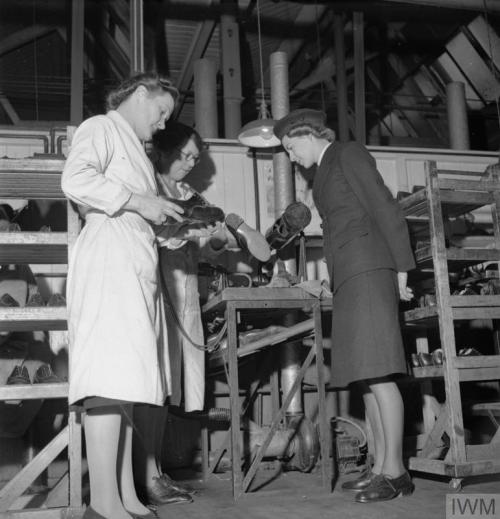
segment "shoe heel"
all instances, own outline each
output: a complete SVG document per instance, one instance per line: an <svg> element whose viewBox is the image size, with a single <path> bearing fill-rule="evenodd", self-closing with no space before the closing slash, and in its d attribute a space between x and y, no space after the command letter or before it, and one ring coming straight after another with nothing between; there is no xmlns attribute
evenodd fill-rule
<svg viewBox="0 0 500 519"><path fill-rule="evenodd" d="M414 484L412 483L402 488L401 493L402 497L403 496L411 495L414 492L415 488Z"/></svg>

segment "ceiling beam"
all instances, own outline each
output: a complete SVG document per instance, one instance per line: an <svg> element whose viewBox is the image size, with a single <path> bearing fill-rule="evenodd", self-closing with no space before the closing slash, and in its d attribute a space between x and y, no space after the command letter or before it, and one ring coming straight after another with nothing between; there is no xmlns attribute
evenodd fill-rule
<svg viewBox="0 0 500 519"><path fill-rule="evenodd" d="M497 0L382 0L385 2L404 4L411 4L421 6L430 6L448 8L459 10L459 9L481 11L482 13L486 9L490 11L500 12L500 2Z"/></svg>

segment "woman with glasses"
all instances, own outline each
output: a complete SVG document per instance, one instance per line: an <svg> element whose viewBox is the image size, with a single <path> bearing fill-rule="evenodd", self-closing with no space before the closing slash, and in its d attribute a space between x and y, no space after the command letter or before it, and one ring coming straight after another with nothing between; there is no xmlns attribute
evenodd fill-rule
<svg viewBox="0 0 500 519"><path fill-rule="evenodd" d="M163 305L159 288L156 236L152 228L170 217L180 222L182 209L158 195L154 169L145 152L143 143L164 127L174 108L179 93L167 79L157 74L144 73L128 79L107 96L107 114L90 117L76 129L62 176L62 188L66 196L77 205L85 223L70 256L67 283L68 325L71 355L70 360L69 404L81 404L86 411L84 423L91 498L84 515L85 519L111 519L150 518L155 516L138 500L134 484L132 466L132 415L134 403L162 405L166 398L170 379Z"/></svg>
<svg viewBox="0 0 500 519"><path fill-rule="evenodd" d="M205 352L196 346L204 343L198 288L198 262L201 253L216 254L223 251L229 238L220 224L208 226L175 224L165 226L161 233L160 264L167 309L166 313L172 378L172 392L169 399L171 405L180 406L182 401L186 412L202 410L204 406L205 378ZM149 505L154 506L171 503L191 502L190 489L176 483L166 474L162 473L159 463L161 455L161 443L167 415L167 408L155 408L143 406L136 410L137 437L134 441L134 461L136 481ZM170 122L153 137L153 149L150 155L157 171L157 181L161 195L169 199L185 201L198 194L185 182L185 178L199 161L205 145L198 133L192 128L177 122ZM180 326L187 332L189 339L181 331Z"/></svg>

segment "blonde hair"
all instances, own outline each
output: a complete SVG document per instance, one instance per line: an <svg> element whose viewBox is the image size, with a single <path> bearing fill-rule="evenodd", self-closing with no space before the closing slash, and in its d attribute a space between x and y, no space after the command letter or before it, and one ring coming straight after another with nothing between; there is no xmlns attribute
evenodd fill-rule
<svg viewBox="0 0 500 519"><path fill-rule="evenodd" d="M143 86L150 92L154 92L161 91L169 93L173 99L175 104L179 96L179 91L173 84L168 77L154 72L148 72L135 75L126 80L108 94L106 100L106 107L107 111L114 110L132 94L139 86Z"/></svg>
<svg viewBox="0 0 500 519"><path fill-rule="evenodd" d="M307 123L300 123L300 125L291 128L286 134L289 138L307 135L312 135L317 138L329 140L327 141L332 142L335 140L335 134L334 130L323 125Z"/></svg>

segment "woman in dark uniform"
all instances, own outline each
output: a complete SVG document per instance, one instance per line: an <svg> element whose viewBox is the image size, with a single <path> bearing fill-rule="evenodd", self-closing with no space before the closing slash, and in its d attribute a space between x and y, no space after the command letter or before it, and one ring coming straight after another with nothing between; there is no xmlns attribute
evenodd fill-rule
<svg viewBox="0 0 500 519"><path fill-rule="evenodd" d="M364 146L353 142L335 143L335 133L325 125L327 116L321 111L300 108L276 122L274 131L292 160L305 168L317 165L313 186L313 199L322 219L324 239L324 249L333 291L332 344L332 384L340 388L354 382L362 385L366 414L374 436L374 465L357 479L343 484L344 489L357 491L356 502L374 502L412 493L414 486L403 464L402 453L404 407L400 392L390 375L407 372L398 317L399 298L407 302L414 296L407 284L407 271L415 267L405 221L396 202L377 171L375 161Z"/></svg>

